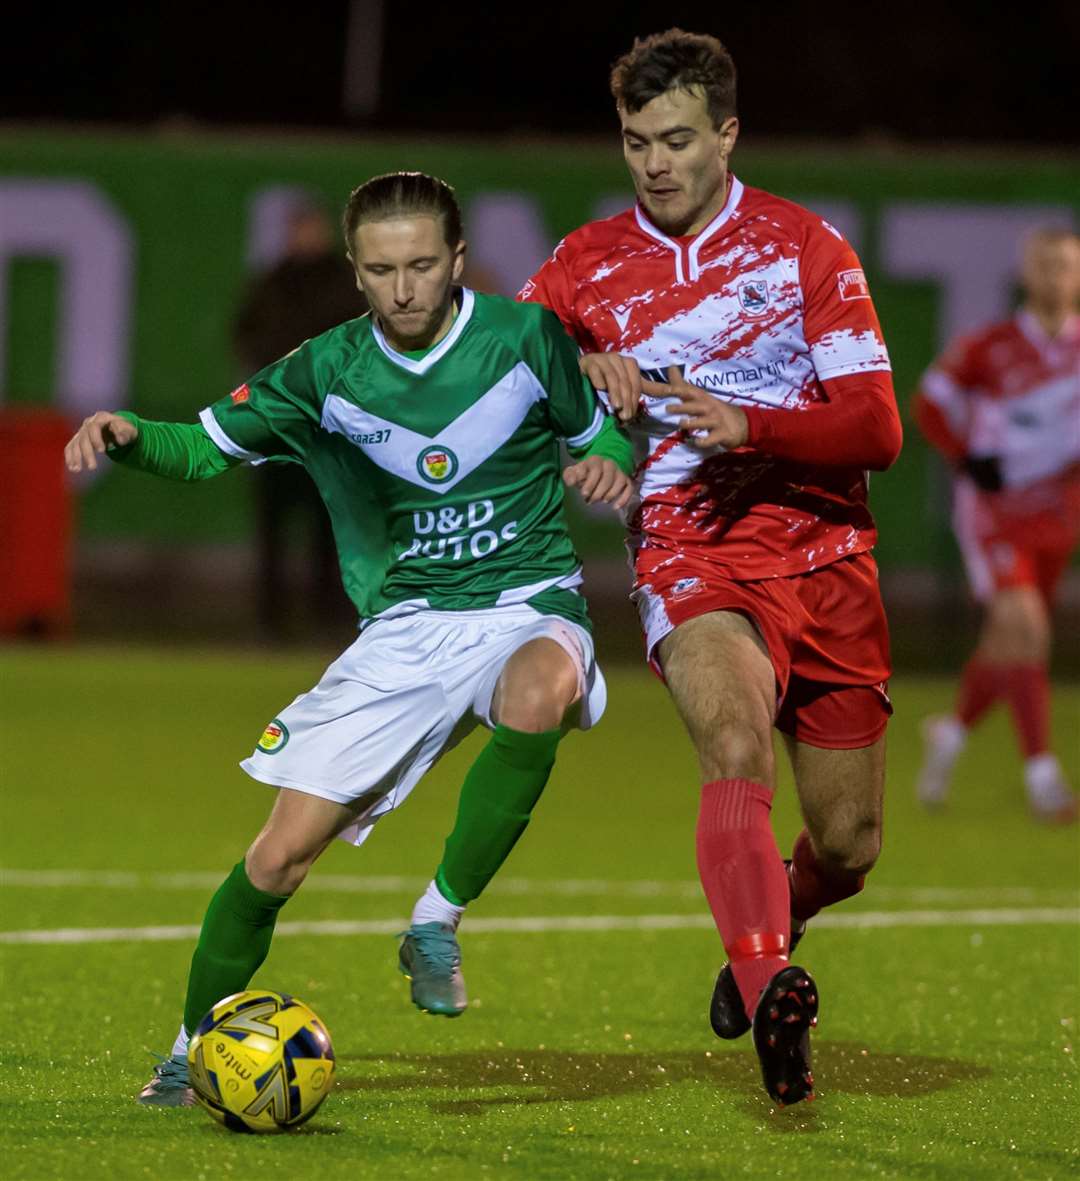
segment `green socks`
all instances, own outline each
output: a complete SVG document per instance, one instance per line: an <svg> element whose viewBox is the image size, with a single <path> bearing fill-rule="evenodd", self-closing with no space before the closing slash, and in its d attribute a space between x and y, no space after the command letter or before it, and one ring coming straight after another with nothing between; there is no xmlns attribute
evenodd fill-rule
<svg viewBox="0 0 1080 1181"><path fill-rule="evenodd" d="M509 854L525 828L552 771L561 730L527 734L499 725L467 775L460 794L457 817L435 879L440 893L459 907L479 896ZM234 867L210 902L191 964L184 1013L184 1028L192 1035L207 1012L222 998L244 989L268 953L278 912L289 898L256 889L241 862Z"/></svg>
<svg viewBox="0 0 1080 1181"><path fill-rule="evenodd" d="M443 858L434 880L446 899L459 907L478 897L505 860L529 822L530 815L547 782L554 763L561 730L538 733L521 732L499 725L463 781L455 825L446 842Z"/></svg>
<svg viewBox="0 0 1080 1181"><path fill-rule="evenodd" d="M208 907L190 969L184 1013L184 1028L192 1035L202 1018L221 999L246 988L252 976L265 959L268 952L278 912L289 897L261 891L250 882L243 861L236 865L215 894Z"/></svg>

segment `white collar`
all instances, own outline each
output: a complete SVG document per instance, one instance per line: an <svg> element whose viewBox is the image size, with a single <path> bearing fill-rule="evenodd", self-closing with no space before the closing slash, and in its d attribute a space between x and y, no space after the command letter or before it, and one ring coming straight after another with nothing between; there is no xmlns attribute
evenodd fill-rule
<svg viewBox="0 0 1080 1181"><path fill-rule="evenodd" d="M700 278L699 254L702 247L735 213L744 192L744 185L732 174L731 182L725 203L719 213L690 241L687 251L691 281ZM674 251L676 255L677 282L685 282L680 244L661 231L649 218L639 202L635 207L635 215L639 226L642 230Z"/></svg>
<svg viewBox="0 0 1080 1181"><path fill-rule="evenodd" d="M387 341L374 315L371 318L372 333L381 351L395 364L417 375L423 375L452 348L461 335L471 316L474 306L474 294L472 290L463 287L461 308L449 332L431 351L417 361L394 350Z"/></svg>

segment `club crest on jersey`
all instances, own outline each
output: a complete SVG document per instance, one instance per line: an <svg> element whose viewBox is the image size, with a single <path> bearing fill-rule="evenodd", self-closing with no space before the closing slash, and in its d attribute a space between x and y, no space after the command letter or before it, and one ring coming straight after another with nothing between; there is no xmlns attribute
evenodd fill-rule
<svg viewBox="0 0 1080 1181"><path fill-rule="evenodd" d="M248 401L250 397L250 391L249 386L245 383L233 390L230 395L231 400L234 405Z"/></svg>
<svg viewBox="0 0 1080 1181"><path fill-rule="evenodd" d="M433 484L441 484L452 478L456 474L459 465L457 456L448 448L444 446L430 446L420 452L417 461L417 469L422 478Z"/></svg>
<svg viewBox="0 0 1080 1181"><path fill-rule="evenodd" d="M285 747L289 739L289 731L280 719L274 719L265 729L257 744L257 749L268 754L275 754Z"/></svg>
<svg viewBox="0 0 1080 1181"><path fill-rule="evenodd" d="M769 297L768 284L766 280L745 280L738 285L739 301L744 311L751 316L760 315L765 312L769 304Z"/></svg>

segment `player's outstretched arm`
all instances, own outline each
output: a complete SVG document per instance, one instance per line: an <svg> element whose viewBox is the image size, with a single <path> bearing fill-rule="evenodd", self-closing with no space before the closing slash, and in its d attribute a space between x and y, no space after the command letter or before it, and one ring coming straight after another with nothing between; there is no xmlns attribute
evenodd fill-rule
<svg viewBox="0 0 1080 1181"><path fill-rule="evenodd" d="M626 422L634 418L640 407L642 395L642 380L638 364L632 357L611 353L583 354L578 361L581 372L587 377L595 389L604 391L612 409L620 421Z"/></svg>
<svg viewBox="0 0 1080 1181"><path fill-rule="evenodd" d="M221 451L200 423L168 423L143 420L127 410L116 413L100 411L86 419L65 449L65 464L71 472L97 468L97 455L105 454L111 461L166 478L187 482L207 479L220 474L242 461Z"/></svg>
<svg viewBox="0 0 1080 1181"><path fill-rule="evenodd" d="M674 368L668 371L668 383L644 382L645 393L655 397L675 395L679 400L668 405L669 412L682 415L679 428L691 433L693 443L703 449L719 446L729 449L747 446L782 459L828 466L852 466L879 471L886 470L896 459L902 443L902 431L889 373L878 372L829 378L824 384L832 400L803 409L789 408L734 407L699 387L688 384Z"/></svg>
<svg viewBox="0 0 1080 1181"><path fill-rule="evenodd" d="M65 447L65 464L68 470L74 473L98 468L97 455L104 454L112 446L120 447L135 442L139 433L137 425L129 419L112 412L98 411L85 419L76 433Z"/></svg>

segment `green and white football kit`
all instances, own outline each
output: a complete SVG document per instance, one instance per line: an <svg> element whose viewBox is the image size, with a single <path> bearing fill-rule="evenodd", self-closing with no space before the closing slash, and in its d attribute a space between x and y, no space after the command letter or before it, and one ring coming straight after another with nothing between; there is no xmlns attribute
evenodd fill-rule
<svg viewBox="0 0 1080 1181"><path fill-rule="evenodd" d="M490 726L489 705L502 666L519 646L543 635L561 644L577 667L583 700L579 724L585 729L601 716L606 695L578 587L582 576L564 521L558 437L574 449L587 448L605 425L604 411L578 370L576 351L553 316L523 316L520 304L463 290L458 314L448 335L418 360L394 351L371 316L348 322L308 343L199 415L203 428L222 452L238 460L300 459L312 474L332 517L345 584L365 623L359 639L328 669L317 686L284 709L242 767L256 779L345 803L368 796L372 804L343 836L359 844L375 821L398 805L442 752L468 732L467 718Z"/></svg>
<svg viewBox="0 0 1080 1181"><path fill-rule="evenodd" d="M350 321L310 341L201 413L200 422L223 453L239 460L285 459L304 463L321 492L334 526L345 587L364 620L420 609L473 610L527 601L543 614L557 614L588 626L583 602L573 589L580 582L578 563L565 525L557 439L565 439L571 450L587 448L605 426L604 410L578 370L576 349L551 313L530 314L514 301L462 291L460 311L448 335L419 360L394 352L371 316Z"/></svg>
<svg viewBox="0 0 1080 1181"><path fill-rule="evenodd" d="M253 755L240 764L249 775L264 783L299 790L344 804L364 798L366 804L358 819L341 833L341 838L360 845L376 822L400 805L435 762L480 723L494 730L490 709L495 686L507 660L521 646L537 638L553 639L568 653L577 669L582 700L575 721L584 730L601 717L606 701L606 685L594 659L592 637L585 627L554 615L541 615L529 604L509 605L474 611L418 611L406 617L375 620L326 672L311 691L300 696L269 724Z"/></svg>
<svg viewBox="0 0 1080 1181"><path fill-rule="evenodd" d="M371 315L347 322L305 343L199 414L202 428L143 422L135 445L109 452L120 463L184 479L203 478L244 462L299 461L312 476L331 516L345 588L361 615L361 634L311 691L299 697L271 722L243 768L256 779L346 803L362 798L372 802L344 837L360 844L376 820L398 805L443 752L478 722L491 727L491 696L504 663L521 645L544 635L562 645L578 670L582 701L575 720L584 730L600 719L607 696L595 659L585 604L577 590L583 576L564 520L559 439L575 454L606 453L621 462L630 451L579 370L576 349L553 314L540 307L461 289L458 315L445 338L419 358L395 352ZM182 444L186 466L181 471L174 455Z"/></svg>
<svg viewBox="0 0 1080 1181"><path fill-rule="evenodd" d="M347 322L299 347L202 412L199 425L141 422L136 441L109 453L127 466L182 480L207 479L243 462L302 462L320 491L332 520L344 584L361 617L360 636L309 690L269 723L254 753L241 764L254 779L355 807L356 820L341 835L359 845L377 820L397 807L442 753L479 723L494 730L463 782L456 821L432 884L419 902L400 954L416 1006L453 1017L466 1007L454 927L466 903L478 896L522 834L554 764L560 731L522 732L495 723L489 714L496 683L509 656L534 638L551 638L569 654L578 674L580 701L568 716L584 730L600 718L607 697L579 587L582 573L563 518L560 439L575 458L596 455L612 459L629 474L632 450L578 369L578 351L553 314L543 308L464 290L448 336L420 356L396 353L370 316ZM256 888L240 862L211 899L189 975L184 1020L172 1056L141 1093L140 1102L175 1105L187 1098L183 1057L189 1032L221 997L245 988L267 952L278 912L288 899Z"/></svg>

